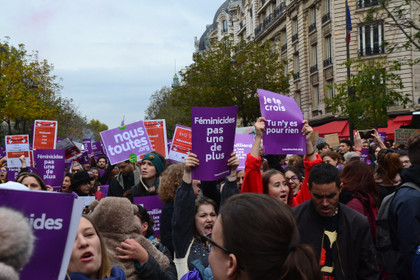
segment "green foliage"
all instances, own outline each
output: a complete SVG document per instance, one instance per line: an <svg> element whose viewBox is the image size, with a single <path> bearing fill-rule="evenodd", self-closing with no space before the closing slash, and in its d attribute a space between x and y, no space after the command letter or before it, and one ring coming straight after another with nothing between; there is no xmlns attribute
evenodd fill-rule
<svg viewBox="0 0 420 280"><path fill-rule="evenodd" d="M94 134L93 135L93 141L97 141L101 140L100 132L108 130L108 126L107 125L102 123L98 120L92 119L89 123L89 127Z"/></svg>
<svg viewBox="0 0 420 280"><path fill-rule="evenodd" d="M365 61L360 58L348 60L345 64L358 72L350 77L345 83L333 85L337 94L330 98L325 98L326 105L332 113L341 116L349 117L349 119L354 125L356 129L363 129L386 126L388 118L387 111L388 107L399 104L405 106L410 100L407 96L402 93L403 85L401 78L397 73L400 70L401 64L397 62L388 62L383 58ZM353 93L349 94L349 89Z"/></svg>
<svg viewBox="0 0 420 280"><path fill-rule="evenodd" d="M221 41L213 43L208 50L202 53L195 53L193 58L194 62L184 71L180 73L182 78L181 85L174 87L171 91L167 88L155 93L146 112L148 118L162 118L166 117L169 130L174 122L185 125L191 125L191 107L213 107L238 106L238 118L244 126L250 125L260 115L257 88L262 88L275 92L287 94L289 90L288 77L285 73L285 64L280 58L278 52L273 51L273 46L271 42L263 43L259 42L241 43L237 45L233 45L231 40L227 38Z"/></svg>

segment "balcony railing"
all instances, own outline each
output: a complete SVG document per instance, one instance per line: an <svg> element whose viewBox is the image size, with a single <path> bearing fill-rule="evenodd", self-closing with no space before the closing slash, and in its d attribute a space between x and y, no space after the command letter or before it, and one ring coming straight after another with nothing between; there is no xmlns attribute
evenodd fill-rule
<svg viewBox="0 0 420 280"><path fill-rule="evenodd" d="M369 46L364 49L360 49L359 51L359 55L361 56L365 56L376 55L383 54L385 51L383 46L376 45L375 44L373 48Z"/></svg>
<svg viewBox="0 0 420 280"><path fill-rule="evenodd" d="M318 71L318 67L317 64L314 65L310 67L310 72L311 74L317 71Z"/></svg>
<svg viewBox="0 0 420 280"><path fill-rule="evenodd" d="M332 64L332 57L330 57L326 59L323 61L323 66L324 68Z"/></svg>
<svg viewBox="0 0 420 280"><path fill-rule="evenodd" d="M308 32L310 33L315 30L316 30L316 22L312 23L308 28Z"/></svg>
<svg viewBox="0 0 420 280"><path fill-rule="evenodd" d="M257 28L255 28L255 36L257 36L266 29L268 29L275 21L278 18L284 13L286 6L287 5L283 2L275 8L273 13L269 14ZM265 1L261 4L264 5Z"/></svg>
<svg viewBox="0 0 420 280"><path fill-rule="evenodd" d="M330 12L326 13L326 14L322 16L322 24L323 24L329 20L330 20L331 16L330 17Z"/></svg>
<svg viewBox="0 0 420 280"><path fill-rule="evenodd" d="M294 81L295 80L296 80L300 78L300 72L297 72L293 74Z"/></svg>
<svg viewBox="0 0 420 280"><path fill-rule="evenodd" d="M298 40L298 33L294 34L292 36L292 42L296 42L294 41Z"/></svg>
<svg viewBox="0 0 420 280"><path fill-rule="evenodd" d="M379 0L359 0L357 6L358 9L366 8L374 6L379 5Z"/></svg>

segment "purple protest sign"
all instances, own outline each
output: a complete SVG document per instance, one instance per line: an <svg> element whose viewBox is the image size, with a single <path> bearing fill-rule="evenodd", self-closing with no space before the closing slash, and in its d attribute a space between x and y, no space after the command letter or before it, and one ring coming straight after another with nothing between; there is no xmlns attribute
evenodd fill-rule
<svg viewBox="0 0 420 280"><path fill-rule="evenodd" d="M65 150L36 149L38 150L34 150L34 160L36 164L36 173L43 179L46 184L51 186L55 189L61 188L64 176L63 172L65 167L64 165L65 159Z"/></svg>
<svg viewBox="0 0 420 280"><path fill-rule="evenodd" d="M162 210L163 205L158 195L154 195L152 196L133 197L133 200L134 204L139 204L145 208L149 214L153 219L155 223L154 227L153 228L155 232L155 236L159 236L160 234L160 218Z"/></svg>
<svg viewBox="0 0 420 280"><path fill-rule="evenodd" d="M362 148L361 151L361 161L363 161L367 163L367 164L371 164L372 163L370 159L369 158L369 148Z"/></svg>
<svg viewBox="0 0 420 280"><path fill-rule="evenodd" d="M90 155L92 152L92 140L89 138L87 138L82 140L84 148L84 151L88 154Z"/></svg>
<svg viewBox="0 0 420 280"><path fill-rule="evenodd" d="M228 160L233 150L236 124L237 110L236 105L231 107L192 107L192 152L196 154L201 164L193 169L192 175L194 179L209 181L214 181L229 175L230 169L227 165Z"/></svg>
<svg viewBox="0 0 420 280"><path fill-rule="evenodd" d="M12 168L7 168L7 180L10 181L16 181L17 177L19 173L19 169L21 168L14 167L10 167Z"/></svg>
<svg viewBox="0 0 420 280"><path fill-rule="evenodd" d="M254 141L254 135L252 134L236 134L235 137L234 151L239 159L239 165L237 169L240 170L244 170L245 168L245 163L247 155L247 154L251 152L253 143Z"/></svg>
<svg viewBox="0 0 420 280"><path fill-rule="evenodd" d="M101 185L100 187L99 185L99 189L102 193L104 198L105 197L106 197L108 193L109 189L109 185Z"/></svg>
<svg viewBox="0 0 420 280"><path fill-rule="evenodd" d="M74 199L73 194L69 194L40 191L26 191L8 190L0 189L0 205L12 208L23 213L30 224L36 237L34 252L29 262L23 269L20 275L20 279L34 279L34 274L36 279L63 279L58 275L64 276L65 271L60 272L63 262L64 255L71 222Z"/></svg>
<svg viewBox="0 0 420 280"><path fill-rule="evenodd" d="M282 95L272 92L260 89L258 89L260 104L261 116L266 118L267 121L263 138L264 154L306 154L306 142L305 137L301 134L303 115L301 111L293 98Z"/></svg>
<svg viewBox="0 0 420 280"><path fill-rule="evenodd" d="M386 132L378 132L378 134L382 142L385 143L386 139Z"/></svg>
<svg viewBox="0 0 420 280"><path fill-rule="evenodd" d="M128 160L132 158L140 156L152 151L152 147L147 133L144 125L143 121L139 121L124 126L105 131L100 132L105 148L108 157L111 164L114 164Z"/></svg>
<svg viewBox="0 0 420 280"><path fill-rule="evenodd" d="M78 162L83 165L84 164L88 164L90 163L90 159L88 154L87 152L83 152L81 156L79 157L78 158Z"/></svg>
<svg viewBox="0 0 420 280"><path fill-rule="evenodd" d="M104 149L102 141L95 141L97 142L93 142L91 146L92 151L95 155L96 156L106 155L105 154Z"/></svg>

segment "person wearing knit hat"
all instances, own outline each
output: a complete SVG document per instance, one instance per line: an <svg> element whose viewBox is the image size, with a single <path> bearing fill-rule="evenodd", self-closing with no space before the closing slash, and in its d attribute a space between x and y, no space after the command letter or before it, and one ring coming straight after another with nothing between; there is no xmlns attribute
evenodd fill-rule
<svg viewBox="0 0 420 280"><path fill-rule="evenodd" d="M165 168L166 161L164 157L160 154L154 151L145 155L142 160L141 165L140 183L130 188L124 195L124 196L129 198L141 196L152 195L156 195L159 184L159 179L161 174Z"/></svg>

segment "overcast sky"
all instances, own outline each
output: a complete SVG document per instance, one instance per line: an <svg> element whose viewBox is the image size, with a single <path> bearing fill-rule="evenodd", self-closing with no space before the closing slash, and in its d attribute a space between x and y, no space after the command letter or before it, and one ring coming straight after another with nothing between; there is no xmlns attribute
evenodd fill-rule
<svg viewBox="0 0 420 280"><path fill-rule="evenodd" d="M119 125L125 114L125 124L144 119L144 112L148 105L151 94L165 86L170 86L175 72L175 60L177 71L192 63L192 54L194 50L194 36L200 37L205 30L207 24L211 24L216 11L224 1L220 0L166 0L162 1L128 0L111 1L107 0L0 0L0 35L2 42L7 35L14 46L22 42L28 52L35 50L39 52L40 59L46 59L55 66L54 74L62 78L62 96L72 98L81 113L89 119L97 119L113 128Z"/></svg>

